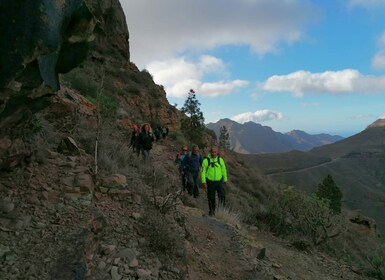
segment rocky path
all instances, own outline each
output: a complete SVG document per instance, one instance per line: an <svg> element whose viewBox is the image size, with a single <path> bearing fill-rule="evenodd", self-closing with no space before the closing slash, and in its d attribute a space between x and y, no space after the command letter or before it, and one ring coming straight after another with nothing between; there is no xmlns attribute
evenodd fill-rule
<svg viewBox="0 0 385 280"><path fill-rule="evenodd" d="M309 252L299 251L287 242L272 235L252 227L239 228L227 224L218 218L206 216L206 207L204 195L199 200L195 202L196 206L191 207L183 206L179 210L187 217L189 237L187 242L188 264L188 279L243 279L247 280L256 279L264 280L271 279L283 280L288 279L309 280L366 279L363 275L356 274L352 268L324 254L315 251Z"/></svg>
<svg viewBox="0 0 385 280"><path fill-rule="evenodd" d="M314 251L310 252L300 251L285 241L253 227L238 227L229 225L217 217L209 217L207 213L208 209L206 193L201 189L199 198L195 199L185 193L183 198L184 204L177 209L187 218L187 230L188 234L186 245L188 264L188 279L200 280L211 279L243 279L247 280L256 279L262 280L269 279L282 280L287 279L309 280L366 279L363 275L358 275L348 266L324 254ZM164 147L162 147L162 152L155 153L154 160L172 159L175 155ZM173 170L171 164L168 169Z"/></svg>

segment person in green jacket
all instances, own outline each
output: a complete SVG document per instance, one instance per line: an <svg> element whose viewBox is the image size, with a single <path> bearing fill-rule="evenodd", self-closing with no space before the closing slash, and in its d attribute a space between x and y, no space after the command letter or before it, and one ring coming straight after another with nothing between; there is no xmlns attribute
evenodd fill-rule
<svg viewBox="0 0 385 280"><path fill-rule="evenodd" d="M225 162L222 157L218 156L218 147L212 147L208 156L204 158L202 162L201 175L201 181L203 185L207 190L207 194L209 209L209 215L211 216L215 215L216 201L216 191L218 194L219 204L224 205L225 203L225 185L227 181L227 171L226 167Z"/></svg>

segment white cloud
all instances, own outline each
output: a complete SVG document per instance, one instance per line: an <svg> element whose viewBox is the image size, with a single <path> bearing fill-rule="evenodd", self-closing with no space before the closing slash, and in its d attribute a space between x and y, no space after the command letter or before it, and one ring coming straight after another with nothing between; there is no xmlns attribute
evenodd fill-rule
<svg viewBox="0 0 385 280"><path fill-rule="evenodd" d="M229 94L235 91L239 88L247 86L249 83L243 80L222 81L210 82L202 82L203 76L208 73L222 73L225 69L224 63L216 57L205 55L200 58L198 62L194 63L189 61L185 58L181 57L163 61L155 61L151 63L146 67L153 76L156 83L164 86L168 96L179 97L185 97L190 89L194 89L198 95L203 95L212 97L216 96Z"/></svg>
<svg viewBox="0 0 385 280"><path fill-rule="evenodd" d="M305 27L320 18L320 10L309 0L216 0L212 1L200 0L148 0L144 1L132 0L120 0L126 16L130 36L130 44L131 60L141 67L156 59L161 60L169 58L188 50L206 50L225 45L248 45L258 54L276 51L280 44L290 44L300 39Z"/></svg>
<svg viewBox="0 0 385 280"><path fill-rule="evenodd" d="M372 67L375 69L385 69L385 51L380 51L373 57L372 62Z"/></svg>
<svg viewBox="0 0 385 280"><path fill-rule="evenodd" d="M253 112L248 112L242 113L232 117L231 119L239 123L244 123L249 121L256 122L256 123L268 121L281 119L283 118L283 114L281 112L277 112L266 109L262 110L260 110Z"/></svg>
<svg viewBox="0 0 385 280"><path fill-rule="evenodd" d="M224 65L223 61L215 57L207 55L203 55L202 57L201 55L199 66L204 72L217 72L225 69L225 65Z"/></svg>
<svg viewBox="0 0 385 280"><path fill-rule="evenodd" d="M299 97L304 95L306 93L333 94L356 93L370 94L379 93L385 93L385 76L378 76L380 77L362 75L359 71L351 69L347 69L339 71L328 71L320 73L313 73L306 71L299 71L285 75L275 75L267 79L262 88L267 91L272 92L291 92L295 96Z"/></svg>
<svg viewBox="0 0 385 280"><path fill-rule="evenodd" d="M383 32L383 34L379 37L378 41L378 45L379 45L381 49L376 53L372 59L372 63L371 64L373 69L385 69L385 32Z"/></svg>

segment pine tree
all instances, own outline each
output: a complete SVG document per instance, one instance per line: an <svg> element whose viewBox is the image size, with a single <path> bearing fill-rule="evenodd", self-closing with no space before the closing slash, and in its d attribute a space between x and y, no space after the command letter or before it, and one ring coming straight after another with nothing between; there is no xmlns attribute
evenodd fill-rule
<svg viewBox="0 0 385 280"><path fill-rule="evenodd" d="M330 203L330 208L333 212L335 214L340 214L341 212L341 202L342 196L343 196L341 191L334 181L331 175L330 174L318 185L318 189L316 193L317 197L324 199L327 199Z"/></svg>
<svg viewBox="0 0 385 280"><path fill-rule="evenodd" d="M230 149L230 135L228 130L225 125L220 127L219 145L220 148L229 149Z"/></svg>
<svg viewBox="0 0 385 280"><path fill-rule="evenodd" d="M190 89L189 93L184 105L181 109L182 112L185 113L188 118L182 120L182 129L187 137L192 141L196 143L200 146L202 146L202 135L204 128L204 118L199 106L202 104L197 100L194 89Z"/></svg>

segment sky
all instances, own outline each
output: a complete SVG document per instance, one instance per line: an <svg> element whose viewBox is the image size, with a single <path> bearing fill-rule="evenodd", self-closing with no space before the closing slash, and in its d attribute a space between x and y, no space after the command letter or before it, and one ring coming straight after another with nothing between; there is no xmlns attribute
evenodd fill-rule
<svg viewBox="0 0 385 280"><path fill-rule="evenodd" d="M190 88L194 90L207 124L227 117L240 123L251 121L270 127L275 131L285 133L297 128L311 134L325 133L347 137L360 132L377 119L385 117L385 0L161 0L120 0L126 16L130 37L130 60L141 69L148 69L157 84L164 86L169 103L182 108Z"/></svg>

